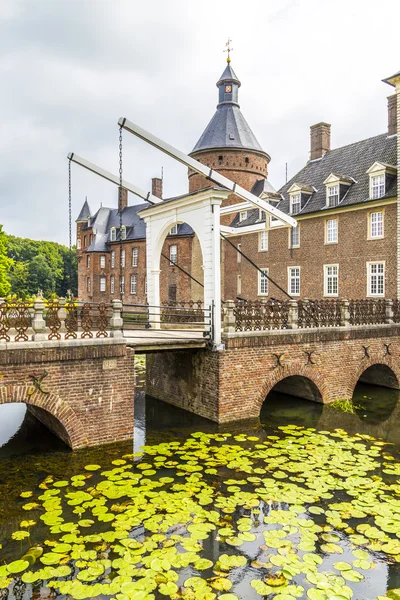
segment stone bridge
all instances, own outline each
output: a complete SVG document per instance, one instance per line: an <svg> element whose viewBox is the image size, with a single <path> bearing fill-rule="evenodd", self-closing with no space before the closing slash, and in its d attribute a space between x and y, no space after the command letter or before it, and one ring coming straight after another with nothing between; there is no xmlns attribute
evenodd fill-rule
<svg viewBox="0 0 400 600"><path fill-rule="evenodd" d="M212 339L203 336L205 330L184 331L180 339L175 330L158 328L156 332L142 324L132 338L123 328L122 303L117 299L109 306L56 302L45 303L40 299L32 303L0 302L0 404L20 402L73 449L132 439L134 422L134 353L147 354L147 394L219 423L259 417L263 403L273 389L319 403L327 403L340 399L351 399L358 380L397 389L400 381L400 307L398 301L338 300L249 303L227 302L223 307L222 344L217 351ZM189 316L179 309L179 329ZM134 316L129 307L129 319Z"/></svg>
<svg viewBox="0 0 400 600"><path fill-rule="evenodd" d="M225 311L225 324L222 339L225 348L221 353L207 350L193 350L181 353L150 354L147 358L147 391L150 395L220 423L241 419L258 417L262 406L269 393L274 390L321 403L329 403L339 399L351 399L358 380L397 389L400 381L400 323L394 322L393 301L374 302L367 300L355 308L346 301L335 301L323 312L309 311L306 320L304 311L300 328L298 320L298 302L288 301L289 318L282 316L282 307L276 310L263 306L260 317L260 307L243 308L232 302ZM337 314L332 312L333 303L337 304ZM243 310L252 314L243 319ZM368 324L353 324L361 322L366 320ZM360 314L359 306L364 307Z"/></svg>

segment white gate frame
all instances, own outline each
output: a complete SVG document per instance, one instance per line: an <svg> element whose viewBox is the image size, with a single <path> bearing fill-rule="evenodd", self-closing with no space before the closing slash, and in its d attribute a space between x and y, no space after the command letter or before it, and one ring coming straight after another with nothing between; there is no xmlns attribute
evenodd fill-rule
<svg viewBox="0 0 400 600"><path fill-rule="evenodd" d="M147 293L148 303L151 308L149 320L153 328L160 328L160 261L162 249L166 237L174 224L186 223L192 228L198 238L202 252L204 275L204 306L212 308L212 341L215 349L222 349L221 342L221 289L220 230L220 207L222 203L229 195L230 191L217 188L209 188L204 190L172 199L142 210L138 214L146 222L146 245Z"/></svg>

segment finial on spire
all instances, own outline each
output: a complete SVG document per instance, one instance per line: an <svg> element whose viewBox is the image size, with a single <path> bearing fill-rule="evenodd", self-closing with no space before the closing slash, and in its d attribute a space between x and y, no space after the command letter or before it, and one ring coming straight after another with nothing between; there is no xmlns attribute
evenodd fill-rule
<svg viewBox="0 0 400 600"><path fill-rule="evenodd" d="M228 65L231 61L230 56L230 52L233 51L233 47L232 49L230 45L232 41L228 36L228 40L225 45L226 47L227 48L223 51L228 53L227 60Z"/></svg>

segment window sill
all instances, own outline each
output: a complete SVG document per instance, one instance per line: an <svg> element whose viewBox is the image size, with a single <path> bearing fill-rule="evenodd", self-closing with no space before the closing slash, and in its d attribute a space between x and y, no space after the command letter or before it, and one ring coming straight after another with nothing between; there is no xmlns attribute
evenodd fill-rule
<svg viewBox="0 0 400 600"><path fill-rule="evenodd" d="M324 297L329 298L338 298L339 296L339 294L324 294Z"/></svg>
<svg viewBox="0 0 400 600"><path fill-rule="evenodd" d="M371 241L384 239L384 235L380 236L376 236L372 237L372 236L367 238L367 241Z"/></svg>
<svg viewBox="0 0 400 600"><path fill-rule="evenodd" d="M295 245L297 246L288 246L288 249L291 250L300 248L300 245Z"/></svg>
<svg viewBox="0 0 400 600"><path fill-rule="evenodd" d="M258 249L258 252L262 252L263 253L268 252L268 248L266 249Z"/></svg>
<svg viewBox="0 0 400 600"><path fill-rule="evenodd" d="M325 243L324 241L324 245L330 246L334 245L338 245L338 241L334 242L330 242L326 241Z"/></svg>

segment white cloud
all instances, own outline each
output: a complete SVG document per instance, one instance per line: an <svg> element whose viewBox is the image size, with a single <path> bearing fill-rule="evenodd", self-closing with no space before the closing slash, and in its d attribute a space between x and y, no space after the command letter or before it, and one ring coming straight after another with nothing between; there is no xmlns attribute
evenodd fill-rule
<svg viewBox="0 0 400 600"><path fill-rule="evenodd" d="M338 146L382 132L386 127L386 97L393 91L380 80L399 69L396 35L391 25L400 17L398 0L382 0L378 9L384 20L377 22L376 2L355 0L324 2L313 0L265 0L218 2L204 0L200 5L182 0L149 0L146 4L126 0L2 0L0 11L0 75L3 87L0 102L0 222L13 234L68 241L67 153L72 150L112 171L117 172L118 117L127 117L185 151L191 150L214 112L217 101L216 81L224 68L224 43L229 35L233 40L232 64L242 82L240 101L243 113L264 149L271 155L270 180L277 186L284 182L286 161L290 177L308 160L310 125L321 120L332 122L332 143ZM159 174L164 165L165 189L168 196L185 192L187 184L186 169L128 134L124 134L124 177L148 190L151 177ZM86 194L94 210L102 203L116 206L116 188L75 166L73 170L73 212L77 215Z"/></svg>

